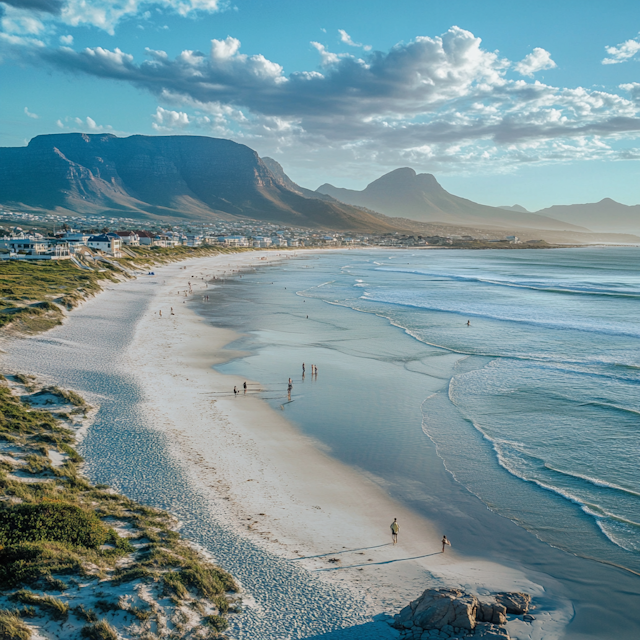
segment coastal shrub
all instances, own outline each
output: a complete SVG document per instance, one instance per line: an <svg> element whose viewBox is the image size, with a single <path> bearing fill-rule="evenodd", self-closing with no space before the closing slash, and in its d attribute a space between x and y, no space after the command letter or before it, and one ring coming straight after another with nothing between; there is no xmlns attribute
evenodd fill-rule
<svg viewBox="0 0 640 640"><path fill-rule="evenodd" d="M73 391L60 389L59 387L54 386L50 386L42 389L37 395L43 394L41 395L49 394L58 397L68 403L78 407L82 407L86 405L85 400L78 394Z"/></svg>
<svg viewBox="0 0 640 640"><path fill-rule="evenodd" d="M46 581L52 573L65 574L84 574L82 558L74 551L62 544L50 542L28 542L0 548L0 589L8 589L25 584L32 585L42 581Z"/></svg>
<svg viewBox="0 0 640 640"><path fill-rule="evenodd" d="M228 621L223 617L219 615L208 615L203 619L204 623L212 628L217 632L221 632L227 629L229 625Z"/></svg>
<svg viewBox="0 0 640 640"><path fill-rule="evenodd" d="M105 543L110 535L110 531L95 514L69 503L51 501L34 504L25 503L11 506L0 511L0 544L11 545L25 542L52 541L90 548L95 548Z"/></svg>
<svg viewBox="0 0 640 640"><path fill-rule="evenodd" d="M19 616L12 612L4 610L0 610L0 640L30 640L32 636L31 632L28 626L23 622Z"/></svg>
<svg viewBox="0 0 640 640"><path fill-rule="evenodd" d="M204 564L191 564L179 572L181 580L184 584L194 589L201 595L207 598L211 598L229 591L237 591L237 586L231 575L219 568L212 565L208 565Z"/></svg>
<svg viewBox="0 0 640 640"><path fill-rule="evenodd" d="M120 570L116 573L116 577L112 581L114 585L118 585L124 583L147 578L153 575L149 570L142 566L136 566L128 569Z"/></svg>
<svg viewBox="0 0 640 640"><path fill-rule="evenodd" d="M23 603L38 606L47 609L55 619L66 619L69 612L69 605L61 600L50 595L39 595L26 589L23 589L9 597Z"/></svg>
<svg viewBox="0 0 640 640"><path fill-rule="evenodd" d="M104 619L92 624L84 626L81 631L81 636L89 640L118 640L118 636L116 630L105 620Z"/></svg>
<svg viewBox="0 0 640 640"><path fill-rule="evenodd" d="M188 595L188 591L182 579L181 572L171 571L163 574L162 578L163 586L163 595L174 595L179 599L185 599Z"/></svg>

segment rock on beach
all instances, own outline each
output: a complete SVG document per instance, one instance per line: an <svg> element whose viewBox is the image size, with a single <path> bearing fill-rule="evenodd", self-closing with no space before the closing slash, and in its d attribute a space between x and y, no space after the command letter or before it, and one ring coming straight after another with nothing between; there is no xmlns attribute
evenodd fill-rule
<svg viewBox="0 0 640 640"><path fill-rule="evenodd" d="M479 600L475 595L469 594L459 589L440 589L435 588L425 590L421 596L402 609L395 617L392 626L400 631L403 638L414 640L469 638L488 640L509 640L508 632L503 626L507 620L507 614L523 615L528 612L532 596L522 593L498 593L493 601Z"/></svg>

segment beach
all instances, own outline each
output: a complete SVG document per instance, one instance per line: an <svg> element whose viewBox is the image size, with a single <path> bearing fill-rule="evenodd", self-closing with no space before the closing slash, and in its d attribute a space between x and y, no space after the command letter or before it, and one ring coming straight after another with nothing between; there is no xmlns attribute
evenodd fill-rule
<svg viewBox="0 0 640 640"><path fill-rule="evenodd" d="M257 368L255 379L232 373L224 363L242 360L242 336L227 323L212 322L205 309L217 304L215 314L225 313L225 287L257 269L284 269L292 254L251 252L200 259L158 268L154 274L112 287L73 312L62 326L37 337L10 341L3 346L5 366L51 379L87 394L101 408L82 445L87 473L93 480L107 482L131 496L169 510L183 520L183 531L240 581L245 591L246 614L237 617L229 637L248 638L391 638L397 636L380 614L392 615L430 586L460 587L481 595L502 591L530 592L538 606L533 624L512 620L507 626L513 638L561 638L575 613L569 589L540 562L508 561L519 554L537 556L546 545L495 513L490 521L476 520L486 546L475 541L476 553L457 549L453 530L454 547L441 554L442 523L399 499L384 478L340 458L330 446L301 429L283 408L265 398L274 386ZM486 508L465 490L458 489L459 502L449 505L457 517L472 520ZM497 537L510 540L514 547L500 560L489 526ZM443 378L462 358L452 353L439 361ZM580 566L567 559L568 580L581 584ZM400 526L398 545L391 545L390 523L397 516ZM453 482L442 467L442 481ZM323 364L318 377L329 374Z"/></svg>

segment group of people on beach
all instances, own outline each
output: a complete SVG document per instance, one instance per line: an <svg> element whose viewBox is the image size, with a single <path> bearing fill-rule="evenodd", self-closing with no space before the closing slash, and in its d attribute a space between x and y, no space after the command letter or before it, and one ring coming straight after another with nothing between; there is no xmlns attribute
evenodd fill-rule
<svg viewBox="0 0 640 640"><path fill-rule="evenodd" d="M318 367L316 365L312 364L311 365L311 375L313 376L317 376L318 371ZM302 376L304 380L306 369L305 363L302 363Z"/></svg>
<svg viewBox="0 0 640 640"><path fill-rule="evenodd" d="M396 517L394 519L390 526L392 537L392 544L394 545L398 543L399 524ZM442 545L442 553L444 553L446 546L451 546L450 542L444 534L441 541Z"/></svg>

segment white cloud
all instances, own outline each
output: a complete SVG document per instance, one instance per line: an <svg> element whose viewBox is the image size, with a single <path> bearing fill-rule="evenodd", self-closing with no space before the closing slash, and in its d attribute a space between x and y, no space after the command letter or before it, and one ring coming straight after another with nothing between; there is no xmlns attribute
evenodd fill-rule
<svg viewBox="0 0 640 640"><path fill-rule="evenodd" d="M634 57L640 50L640 36L635 39L630 39L616 46L608 46L604 48L610 57L604 58L601 62L605 65L622 63Z"/></svg>
<svg viewBox="0 0 640 640"><path fill-rule="evenodd" d="M411 41L399 43L386 52L333 53L320 43L312 43L318 52L320 69L285 74L281 65L259 54L243 54L239 39L212 40L208 53L189 49L171 58L166 52L148 49L146 61L121 50L96 47L76 51L69 47L28 49L33 64L47 63L65 71L124 82L155 95L160 103L151 119L155 131L195 130L240 140L264 153L298 149L300 154L324 157L334 165L338 156L354 162L403 162L403 158L419 157L437 168L485 162L503 166L520 162L564 162L572 155L619 158L621 141L625 141L627 158L634 152L629 147L640 134L640 89L633 84L619 87L626 95L590 89L556 87L524 78L516 80L507 75L514 68L526 76L554 65L548 52L538 48L517 64L483 48L480 37L454 26L439 37L420 36Z"/></svg>
<svg viewBox="0 0 640 640"><path fill-rule="evenodd" d="M534 48L533 51L522 60L515 65L515 70L519 73L524 76L532 77L536 73L540 71L554 68L558 65L551 59L551 54L543 48Z"/></svg>
<svg viewBox="0 0 640 640"><path fill-rule="evenodd" d="M61 129L94 133L117 133L111 125L100 125L91 117L88 116L84 118L76 117L68 117L56 120L56 126Z"/></svg>
<svg viewBox="0 0 640 640"><path fill-rule="evenodd" d="M74 39L72 35L61 35L59 39L61 43L61 44L69 46L73 44Z"/></svg>
<svg viewBox="0 0 640 640"><path fill-rule="evenodd" d="M183 129L189 126L190 122L189 117L187 113L168 110L158 106L155 114L152 115L152 128L158 131L171 131L177 129Z"/></svg>
<svg viewBox="0 0 640 640"><path fill-rule="evenodd" d="M353 47L362 48L366 51L370 51L372 47L369 45L363 45L362 43L358 43L354 42L349 34L343 29L339 29L338 31L340 35L341 42Z"/></svg>
<svg viewBox="0 0 640 640"><path fill-rule="evenodd" d="M18 35L27 33L36 34L46 29L44 23L61 23L72 27L89 26L101 29L113 35L118 24L124 19L135 17L142 19L150 17L149 9L153 7L185 16L217 12L223 8L223 0L41 0L3 0L5 5L9 5L2 20L2 28L7 33Z"/></svg>
<svg viewBox="0 0 640 640"><path fill-rule="evenodd" d="M28 107L25 107L24 109L24 113L30 118L35 119L39 119L39 116L36 114L29 111Z"/></svg>

